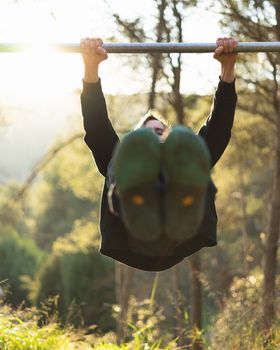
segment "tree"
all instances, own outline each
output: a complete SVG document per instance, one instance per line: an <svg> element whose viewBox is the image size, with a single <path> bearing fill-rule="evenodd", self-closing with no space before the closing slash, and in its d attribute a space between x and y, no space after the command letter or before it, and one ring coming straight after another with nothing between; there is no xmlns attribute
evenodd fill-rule
<svg viewBox="0 0 280 350"><path fill-rule="evenodd" d="M91 223L87 223L77 222L72 232L65 237L58 238L53 247L52 251L47 257L37 272L35 279L30 284L30 297L38 306L46 301L50 298L58 297L58 307L59 315L64 324L66 323L73 324L77 326L86 325L94 325L103 332L107 332L115 328L115 326L111 311L112 306L115 302L115 295L113 286L114 280L114 266L112 261L99 254L98 249L98 226Z"/></svg>
<svg viewBox="0 0 280 350"><path fill-rule="evenodd" d="M279 236L280 214L280 106L279 83L280 64L278 55L273 53L267 53L253 58L248 63L248 56L244 57L241 73L245 89L249 89L254 93L258 95L258 101L255 105L249 102L245 108L249 111L257 113L270 122L273 126L274 140L272 152L273 156L273 179L267 227L267 234L265 242L264 280L263 301L263 325L266 330L270 328L275 316L275 309L274 305L275 295L275 284L277 264L277 249ZM221 12L224 17L222 22L225 27L228 26L233 34L240 40L265 41L280 41L280 3L276 0L268 0L264 1L254 0L245 0L238 2L231 0L230 1L220 0Z"/></svg>
<svg viewBox="0 0 280 350"><path fill-rule="evenodd" d="M22 277L24 276L33 277L35 274L44 256L43 252L38 249L38 248L30 238L22 237L10 227L6 226L7 227L1 227L0 244L0 256L1 260L0 275L1 287L8 290L5 297L5 301L15 307L24 302L28 305L27 298L27 291L22 285Z"/></svg>
<svg viewBox="0 0 280 350"><path fill-rule="evenodd" d="M122 18L114 12L113 15L119 27L120 32L131 41L138 41L143 42L147 41L158 42L169 42L173 41L178 42L183 42L183 25L186 12L188 8L197 4L197 0L187 0L189 1L175 0L170 1L162 0L154 0L155 10L155 19L154 30L150 32L145 31L142 18L136 18L130 21ZM176 122L183 124L185 118L183 100L180 91L181 73L182 63L181 54L152 54L146 56L146 63L151 72L151 82L148 103L148 109L159 108L156 102L156 89L159 83L164 84L171 88L171 92L167 96L168 102L173 109L176 115Z"/></svg>
<svg viewBox="0 0 280 350"><path fill-rule="evenodd" d="M154 31L150 33L144 31L142 22L140 17L130 21L121 18L117 13L113 15L123 34L132 41L145 41L149 40L157 42L165 41L169 42L173 41L178 42L183 42L183 25L186 9L197 4L196 0L183 1L177 0L168 1L164 0L154 0L156 12L155 19ZM159 82L165 82L171 90L167 95L167 99L175 115L175 123L180 124L184 124L186 120L183 97L180 91L182 60L181 54L153 54L146 57L148 66L151 70L151 83L148 104L148 109L157 107L156 100L156 89ZM199 256L197 253L196 256L191 258L189 266L192 272L193 291L192 296L192 310L193 316L192 320L193 328L202 326L201 321L201 284L199 278L199 271L196 269L200 268ZM179 338L178 343L182 345L184 332L184 320L182 320L183 314L180 310L179 304L176 308L176 317L177 322L176 329L176 334ZM176 287L181 285L178 279L180 267L177 267L174 271L174 278ZM195 348L200 348L198 343ZM180 290L176 291L180 294Z"/></svg>
<svg viewBox="0 0 280 350"><path fill-rule="evenodd" d="M116 261L115 266L115 289L116 299L120 308L118 315L117 330L117 338L119 343L124 340L127 336L127 319L129 303L130 299L133 280L134 274L134 269L131 268Z"/></svg>

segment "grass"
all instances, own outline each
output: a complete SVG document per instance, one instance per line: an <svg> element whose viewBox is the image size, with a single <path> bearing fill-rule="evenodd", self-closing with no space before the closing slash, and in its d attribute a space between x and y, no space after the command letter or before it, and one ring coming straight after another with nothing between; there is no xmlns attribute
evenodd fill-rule
<svg viewBox="0 0 280 350"><path fill-rule="evenodd" d="M163 345L160 339L156 341L148 343L146 339L142 338L141 332L135 328L134 338L126 344L117 345L115 333L110 333L104 336L86 335L84 331L71 328L62 328L54 319L39 327L38 324L38 311L35 309L22 309L15 311L11 310L8 306L2 306L0 310L0 349L3 350L178 350L175 340L171 341L166 345ZM264 340L260 333L252 338L252 334L244 331L243 334L234 333L221 336L210 346L205 346L205 349L214 350L235 350L239 349L246 350L280 350L280 329L275 329L270 338L268 343L264 344Z"/></svg>
<svg viewBox="0 0 280 350"><path fill-rule="evenodd" d="M137 301L131 301L133 309L137 311L137 315L131 321L128 327L132 330L129 343L118 345L115 333L111 332L103 336L96 334L86 334L85 330L68 327L62 328L57 320L57 315L39 327L42 312L34 308L13 310L9 307L0 304L0 350L111 350L178 350L176 339L172 339L172 335L168 333L168 329L164 329L160 323L161 317L160 310L153 309L154 295L158 279L155 279L150 299L138 305ZM273 326L269 335L264 336L261 326L261 305L260 301L261 280L253 276L235 280L231 288L232 295L228 298L227 303L223 311L219 313L206 334L192 333L194 337L193 342L197 339L202 339L205 350L280 350L280 315L278 310Z"/></svg>
<svg viewBox="0 0 280 350"><path fill-rule="evenodd" d="M110 333L102 337L94 335L86 335L84 331L71 328L62 328L54 318L41 326L38 323L40 316L35 308L14 310L9 307L4 305L0 305L0 349L3 350L93 350L159 350L173 350L177 349L175 342L171 342L165 346L161 346L161 340L149 344L140 336L139 332L135 332L135 336L133 340L127 344L117 345L116 337L114 333Z"/></svg>
<svg viewBox="0 0 280 350"><path fill-rule="evenodd" d="M3 350L66 350L80 349L72 343L70 338L55 322L51 322L41 327L37 325L38 318L35 311L31 309L22 311L24 310L12 311L8 306L2 306L0 314L0 349ZM83 349L87 349L85 346ZM91 347L87 348L91 350Z"/></svg>

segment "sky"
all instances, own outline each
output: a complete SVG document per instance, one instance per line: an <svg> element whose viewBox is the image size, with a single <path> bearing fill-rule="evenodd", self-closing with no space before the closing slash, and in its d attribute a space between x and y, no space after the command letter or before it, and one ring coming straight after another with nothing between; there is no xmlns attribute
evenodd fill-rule
<svg viewBox="0 0 280 350"><path fill-rule="evenodd" d="M69 42L78 43L81 38L88 36L98 36L105 39L116 33L116 26L110 14L111 9L126 18L132 18L140 14L145 20L145 29L148 29L151 24L146 14L152 13L151 0L143 0L137 3L127 0L108 0L109 8L103 0L0 0L0 42L31 42L34 46L34 52L25 55L15 54L0 54L0 91L14 91L18 85L21 90L22 85L31 89L35 85L38 92L44 84L43 89L72 90L81 86L82 68L82 62L79 54L65 55L44 52L39 54L46 42ZM190 54L184 56L184 67L181 86L182 92L208 93L216 83L219 72L219 64L212 59L212 54ZM101 76L104 81L104 92L109 93L135 93L147 89L147 78L140 79L145 75L140 66L138 78L136 72L132 82L131 71L124 65L119 67L120 58L112 54L109 58L101 67ZM214 42L221 33L218 24L218 18L211 12L198 8L190 11L184 33L184 40L191 42Z"/></svg>
<svg viewBox="0 0 280 350"><path fill-rule="evenodd" d="M125 18L133 18L138 15L143 17L145 29L150 29L153 23L149 19L153 10L150 0L142 0L138 2L125 0L47 0L0 0L0 42L30 42L34 50L26 53L0 53L0 115L6 115L10 127L0 130L0 182L10 178L24 179L51 145L54 139L69 131L73 117L80 116L79 96L75 91L82 88L83 63L79 54L63 54L53 53L46 50L47 43L56 42L65 42L78 43L82 37L100 37L105 40L118 32L110 11L116 12ZM136 69L130 69L126 56L112 54L99 68L104 94L128 94L146 92L149 87L149 78L145 66L140 64ZM212 94L218 81L219 63L212 58L212 54L185 54L181 87L182 93ZM214 42L218 36L223 35L218 25L218 18L211 12L196 8L189 12L184 31L184 40L191 42Z"/></svg>

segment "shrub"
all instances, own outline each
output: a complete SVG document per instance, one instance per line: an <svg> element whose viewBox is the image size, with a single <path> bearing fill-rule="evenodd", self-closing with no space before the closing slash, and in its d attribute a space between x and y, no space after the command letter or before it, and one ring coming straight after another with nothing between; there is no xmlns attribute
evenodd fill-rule
<svg viewBox="0 0 280 350"><path fill-rule="evenodd" d="M0 278L2 288L9 289L5 299L14 306L18 305L27 299L27 291L22 287L21 278L22 275L33 277L42 259L43 254L32 240L19 236L15 231L6 229L1 233L0 240Z"/></svg>
<svg viewBox="0 0 280 350"><path fill-rule="evenodd" d="M96 324L102 332L110 330L114 327L114 321L111 312L112 306L115 302L114 281L114 264L112 260L106 258L100 254L97 249L92 243L81 246L78 241L74 242L70 237L60 239L59 249L57 245L41 267L37 275L35 284L37 288L35 295L33 296L34 302L38 305L48 299L49 297L58 296L58 307L59 315L63 323L70 323L76 325L84 324L89 325Z"/></svg>
<svg viewBox="0 0 280 350"><path fill-rule="evenodd" d="M209 349L220 350L226 349L231 350L239 349L246 350L256 349L260 350L265 349L277 350L280 342L279 321L280 311L278 308L276 319L272 329L271 335L265 337L262 331L262 302L263 276L259 271L245 278L236 278L231 287L230 291L230 295L223 312L219 314L210 330L210 345ZM280 304L276 301L276 306Z"/></svg>

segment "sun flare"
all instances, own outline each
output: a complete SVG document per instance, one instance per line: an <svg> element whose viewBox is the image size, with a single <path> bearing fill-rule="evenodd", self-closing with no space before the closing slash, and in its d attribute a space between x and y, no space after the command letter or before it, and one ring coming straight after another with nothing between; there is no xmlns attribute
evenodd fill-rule
<svg viewBox="0 0 280 350"><path fill-rule="evenodd" d="M105 40L118 32L116 24L110 10L103 0L83 0L79 1L55 0L36 1L32 0L13 1L7 0L1 0L0 23L0 42L15 42L28 44L26 53L0 54L0 91L16 93L17 89L26 94L29 92L38 95L40 91L56 92L61 90L72 91L81 87L83 63L79 54L62 54L54 53L49 49L49 44L56 43L79 43L81 38L89 36L99 36ZM121 56L110 55L109 60L100 69L105 93L112 94L124 93L131 94L149 90L149 76L150 72L145 66L137 67L137 70L129 68L128 62L122 63ZM216 84L217 70L213 62L210 70L211 58L204 56L188 56L185 64L181 82L182 92L187 90L192 92L197 90L201 93L212 92L213 80ZM203 17L201 14L193 20L189 20L184 35L185 41L214 41L218 34L217 19L204 12ZM142 8L146 8L146 12L152 12L150 1L144 0L141 9L126 0L115 2L109 0L110 6L124 17L128 17L142 14ZM207 79L202 85L197 77L197 70L204 71ZM205 23L209 24L205 34ZM145 23L145 27L150 28L149 23ZM193 32L194 22L197 29ZM199 68L194 71L194 66Z"/></svg>

